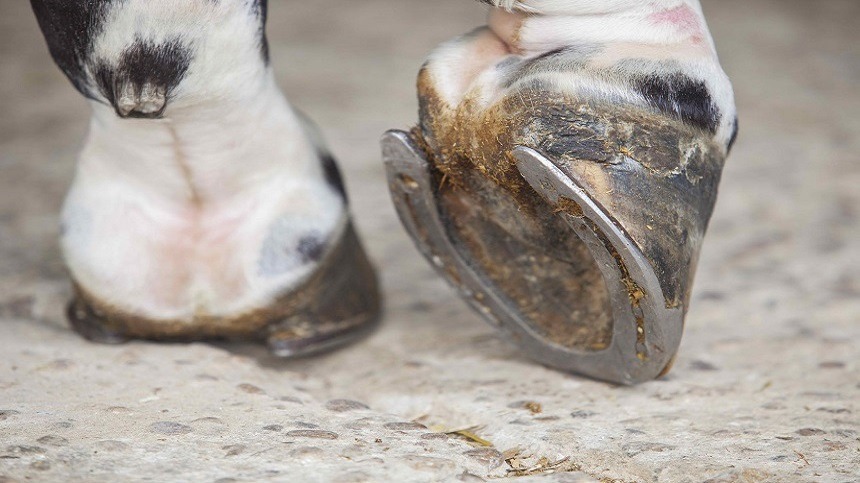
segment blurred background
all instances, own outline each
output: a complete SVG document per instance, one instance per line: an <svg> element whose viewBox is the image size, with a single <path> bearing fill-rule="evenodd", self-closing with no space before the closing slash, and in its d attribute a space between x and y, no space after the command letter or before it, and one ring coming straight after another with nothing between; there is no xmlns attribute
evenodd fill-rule
<svg viewBox="0 0 860 483"><path fill-rule="evenodd" d="M675 370L665 379L635 388L618 388L547 370L524 359L469 310L429 268L403 232L389 200L377 140L387 128L409 128L417 119L414 79L425 55L437 44L483 23L486 7L469 0L356 0L270 1L269 35L274 69L289 99L319 123L344 171L358 227L384 279L388 314L379 332L349 349L308 360L289 362L273 360L255 346L164 346L142 343L110 349L85 343L68 331L61 311L70 291L57 246L59 212L88 123L89 107L51 62L28 3L22 0L0 0L0 458L0 481L74 474L102 478L109 467L139 466L155 477L169 475L174 463L202 478L264 479L262 472L312 471L307 462L279 447L262 456L244 456L244 466L224 460L223 446L234 440L262 452L272 440L257 429L266 421L287 427L301 417L325 426L325 401L344 397L370 406L363 418L395 418L437 429L470 427L493 445L486 449L461 438L440 442L402 431L377 434L339 420L347 434L319 449L313 472L342 477L353 439L392 441L388 452L348 458L371 482L405 473L439 480L459 475L512 476L509 450L533 467L542 456L578 478L629 481L779 481L860 479L860 407L860 75L860 2L853 0L711 0L702 2L724 66L735 85L741 133L725 171L720 197L703 253L685 337ZM147 423L168 417L195 429L182 442L167 442L145 430ZM250 379L266 393L303 401L300 413L278 413L274 404L234 388ZM206 432L190 422L211 415L212 410L228 429ZM97 457L92 452L103 441L120 441L126 449ZM57 447L33 442L47 434L67 441ZM195 386L187 380L214 372L215 380ZM541 411L523 411L523 401L538 402ZM30 454L13 448L30 445L43 449ZM433 456L435 463L413 458L416 453Z"/></svg>

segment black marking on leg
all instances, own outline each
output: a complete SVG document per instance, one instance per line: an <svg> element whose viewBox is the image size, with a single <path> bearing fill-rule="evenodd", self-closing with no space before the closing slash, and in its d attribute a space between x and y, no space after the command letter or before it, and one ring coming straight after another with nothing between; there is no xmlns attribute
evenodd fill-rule
<svg viewBox="0 0 860 483"><path fill-rule="evenodd" d="M345 187L344 181L339 168L333 156L325 146L325 143L322 135L315 123L303 111L294 108L294 112L297 114L305 128L307 134L310 138L315 146L323 171L324 176L328 185L330 186L341 196L345 203L348 203L348 198Z"/></svg>
<svg viewBox="0 0 860 483"><path fill-rule="evenodd" d="M94 67L94 76L99 89L106 99L110 102L121 117L132 117L155 118L161 117L171 92L181 81L187 73L192 57L190 50L177 39L159 44L139 39L124 51L117 66L113 67L101 62ZM140 96L142 90L147 86L160 92L165 96L165 103L158 111L145 113L134 110L124 113L117 104L123 94L122 88L130 84L136 96Z"/></svg>
<svg viewBox="0 0 860 483"><path fill-rule="evenodd" d="M86 68L93 40L101 30L108 9L115 0L31 0L32 7L53 59L79 92L88 98L95 99L95 95L87 79Z"/></svg>
<svg viewBox="0 0 860 483"><path fill-rule="evenodd" d="M704 81L696 81L681 73L676 73L667 75L649 75L634 81L634 88L644 96L648 103L665 114L679 118L687 123L715 133L720 121L720 113L713 100Z"/></svg>
<svg viewBox="0 0 860 483"><path fill-rule="evenodd" d="M264 62L268 65L270 61L270 54L269 45L266 33L266 29L268 14L268 0L256 0L255 6L256 12L260 19L260 46L261 52Z"/></svg>
<svg viewBox="0 0 860 483"><path fill-rule="evenodd" d="M274 222L270 228L261 248L260 257L258 263L258 273L265 277L276 277L297 269L303 266L319 262L325 254L328 245L328 241L324 233L312 228L306 228L307 219L291 215L285 215Z"/></svg>
<svg viewBox="0 0 860 483"><path fill-rule="evenodd" d="M124 53L117 69L117 75L129 80L136 84L150 83L171 88L175 87L185 75L189 67L191 59L191 53L178 39L160 44L138 40L131 45Z"/></svg>
<svg viewBox="0 0 860 483"><path fill-rule="evenodd" d="M88 98L101 102L98 96L100 90L104 91L104 80L89 78L88 71L98 75L98 70L106 67L98 63L98 59L93 59L93 43L105 27L105 21L112 6L121 4L124 0L31 0L32 7L53 59L79 92ZM252 14L257 15L259 22L259 39L261 56L267 65L269 61L269 45L266 34L268 0L250 0L248 4Z"/></svg>
<svg viewBox="0 0 860 483"><path fill-rule="evenodd" d="M325 240L316 234L303 236L299 241L297 249L302 259L303 263L317 262L322 259L327 245Z"/></svg>
<svg viewBox="0 0 860 483"><path fill-rule="evenodd" d="M348 202L348 197L346 192L345 185L340 170L331 154L327 153L321 153L321 161L326 179L327 183L331 186L341 195L344 200Z"/></svg>
<svg viewBox="0 0 860 483"><path fill-rule="evenodd" d="M736 116L733 122L732 132L728 143L727 152L731 152L736 141L739 131L739 122Z"/></svg>

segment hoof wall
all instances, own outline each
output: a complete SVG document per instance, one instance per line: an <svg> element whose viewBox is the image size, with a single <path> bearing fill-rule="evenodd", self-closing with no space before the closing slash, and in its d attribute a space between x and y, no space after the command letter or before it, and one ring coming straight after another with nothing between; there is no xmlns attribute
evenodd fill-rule
<svg viewBox="0 0 860 483"><path fill-rule="evenodd" d="M304 320L292 319L277 325L273 326L271 334L267 339L267 346L273 356L285 358L295 358L308 356L332 350L353 342L368 334L374 329L378 322L376 317L372 317L329 324L309 323Z"/></svg>
<svg viewBox="0 0 860 483"><path fill-rule="evenodd" d="M86 339L93 342L112 345L122 344L129 341L128 337L110 328L102 314L99 313L80 298L76 298L67 306L67 317L72 328L79 334Z"/></svg>
<svg viewBox="0 0 860 483"><path fill-rule="evenodd" d="M282 357L296 357L321 352L344 345L371 331L375 326L381 312L382 301L375 272L351 224L347 224L341 235L319 267L303 285L285 294L268 307L262 308L247 315L234 317L202 317L187 321L171 321L152 319L101 308L98 302L78 286L76 298L67 307L67 316L72 327L87 340L107 344L120 344L132 339L175 342L185 342L215 340L244 340L265 343L274 355Z"/></svg>

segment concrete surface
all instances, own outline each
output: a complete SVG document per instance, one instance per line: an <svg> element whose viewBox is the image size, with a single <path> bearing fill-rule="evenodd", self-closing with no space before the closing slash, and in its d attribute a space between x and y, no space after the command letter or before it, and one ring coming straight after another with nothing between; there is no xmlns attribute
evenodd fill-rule
<svg viewBox="0 0 860 483"><path fill-rule="evenodd" d="M469 310L428 267L401 230L385 191L376 138L388 127L406 127L416 119L412 79L423 57L435 44L482 22L483 8L468 0L316 0L312 2L272 2L271 38L278 75L292 100L320 122L346 170L360 229L384 276L388 313L381 331L348 349L307 360L280 362L254 346L130 344L114 348L87 344L67 329L61 309L70 292L57 249L57 214L86 125L87 107L49 60L26 1L0 0L0 421L0 481L467 481L522 476L522 481L811 481L860 482L860 161L860 54L860 3L854 1L716 0L705 5L725 66L735 82L743 131L729 166L700 267L695 298L678 362L669 377L634 388L615 387L547 370L524 359ZM444 432L467 428L490 446Z"/></svg>

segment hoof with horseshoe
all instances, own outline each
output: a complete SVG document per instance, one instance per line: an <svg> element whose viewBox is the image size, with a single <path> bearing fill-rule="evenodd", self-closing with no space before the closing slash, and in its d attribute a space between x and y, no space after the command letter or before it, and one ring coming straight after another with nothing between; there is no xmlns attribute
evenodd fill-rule
<svg viewBox="0 0 860 483"><path fill-rule="evenodd" d="M630 1L631 8L592 13L595 3L535 1L510 2L491 11L489 25L441 46L430 57L419 74L420 123L414 130L387 132L382 142L390 189L401 220L425 257L483 317L498 326L533 359L552 367L619 384L633 384L653 379L668 371L680 345L697 259L716 198L722 167L738 129L731 86L720 67L697 3L683 2L672 12ZM684 14L686 31L667 21ZM591 21L617 33L608 40Z"/></svg>

